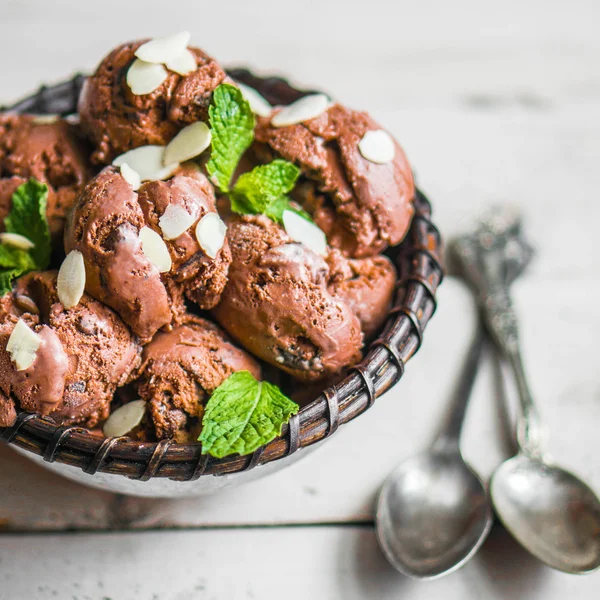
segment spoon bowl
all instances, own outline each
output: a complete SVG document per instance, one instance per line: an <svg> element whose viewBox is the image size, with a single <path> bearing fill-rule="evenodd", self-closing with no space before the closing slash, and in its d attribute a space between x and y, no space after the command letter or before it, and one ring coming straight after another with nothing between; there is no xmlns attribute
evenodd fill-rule
<svg viewBox="0 0 600 600"><path fill-rule="evenodd" d="M376 520L378 541L386 557L395 568L406 575L422 579L432 579L458 569L477 551L487 536L491 527L492 519L490 504L484 485L475 473L465 462L457 448L443 451L432 450L412 457L400 463L388 477L381 490L378 501Z"/></svg>
<svg viewBox="0 0 600 600"><path fill-rule="evenodd" d="M520 453L500 466L493 475L490 485L491 494L496 512L506 528L528 551L553 568L569 573L583 574L591 572L600 567L600 502L592 490L570 472Z"/></svg>

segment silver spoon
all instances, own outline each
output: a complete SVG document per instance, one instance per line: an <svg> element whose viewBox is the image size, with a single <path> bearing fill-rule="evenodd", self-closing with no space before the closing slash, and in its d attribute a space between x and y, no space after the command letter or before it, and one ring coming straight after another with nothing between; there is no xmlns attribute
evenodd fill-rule
<svg viewBox="0 0 600 600"><path fill-rule="evenodd" d="M485 324L498 348L508 361L514 373L521 405L521 414L517 423L518 455L498 466L491 479L490 492L495 511L506 528L529 552L551 567L569 573L588 573L600 567L600 502L590 487L571 473L548 463L544 456L542 446L543 431L526 378L519 345L517 321L507 285L497 268L497 261L484 237L501 223L501 219L495 223L491 219L470 242L463 246L461 255L466 275L476 289ZM520 222L514 218L510 228L518 234L513 243L527 247L520 237Z"/></svg>
<svg viewBox="0 0 600 600"><path fill-rule="evenodd" d="M484 484L463 458L459 446L460 436L468 401L480 362L484 339L483 328L479 325L465 364L448 423L429 451L414 456L400 463L385 481L379 496L376 517L376 530L380 546L390 563L402 573L419 579L432 579L454 571L467 562L477 551L489 533L492 522L491 508ZM507 284L512 283L529 261L531 252L511 252L510 238L503 238L497 245L507 250L501 256L500 266Z"/></svg>
<svg viewBox="0 0 600 600"><path fill-rule="evenodd" d="M480 479L463 458L459 448L460 433L470 393L476 376L484 342L484 331L479 327L467 358L450 420L444 430L429 450L401 462L386 479L379 496L376 514L376 530L379 543L389 562L403 574L422 579L433 579L459 568L477 551L489 533L492 522L492 513L485 487Z"/></svg>

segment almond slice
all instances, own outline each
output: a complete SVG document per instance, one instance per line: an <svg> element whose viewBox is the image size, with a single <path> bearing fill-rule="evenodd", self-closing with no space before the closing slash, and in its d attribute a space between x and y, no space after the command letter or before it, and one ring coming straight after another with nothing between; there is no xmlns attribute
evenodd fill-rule
<svg viewBox="0 0 600 600"><path fill-rule="evenodd" d="M169 272L172 266L172 261L167 247L161 236L149 227L143 226L139 233L139 237L144 255L158 270L161 273Z"/></svg>
<svg viewBox="0 0 600 600"><path fill-rule="evenodd" d="M32 122L36 125L44 125L57 123L60 119L60 115L56 114L40 114L33 116L33 120Z"/></svg>
<svg viewBox="0 0 600 600"><path fill-rule="evenodd" d="M10 336L7 344L6 349L19 372L28 369L35 361L38 349L42 343L42 338L32 330L23 320L19 319Z"/></svg>
<svg viewBox="0 0 600 600"><path fill-rule="evenodd" d="M217 213L210 212L203 216L198 223L196 227L196 237L199 244L208 256L214 259L223 246L225 241L227 227Z"/></svg>
<svg viewBox="0 0 600 600"><path fill-rule="evenodd" d="M144 95L149 94L161 86L167 77L167 72L162 64L156 64L137 59L132 64L128 70L126 79L127 83L133 94L138 95Z"/></svg>
<svg viewBox="0 0 600 600"><path fill-rule="evenodd" d="M165 66L170 70L180 75L184 76L196 70L198 65L194 54L186 48L182 53L165 62Z"/></svg>
<svg viewBox="0 0 600 600"><path fill-rule="evenodd" d="M163 161L165 164L176 163L180 163L193 158L199 155L210 146L211 140L211 132L207 125L203 122L197 122L183 128L171 141L166 147L164 154Z"/></svg>
<svg viewBox="0 0 600 600"><path fill-rule="evenodd" d="M189 44L190 38L190 32L185 31L163 37L155 38L141 45L134 54L137 58L150 63L154 63L163 64L182 54Z"/></svg>
<svg viewBox="0 0 600 600"><path fill-rule="evenodd" d="M120 167L120 171L122 176L128 184L129 183L134 191L138 190L141 185L141 179L139 174L126 163L123 163Z"/></svg>
<svg viewBox="0 0 600 600"><path fill-rule="evenodd" d="M0 233L0 243L5 245L24 250L28 250L34 248L35 244L30 240L26 237L20 234L14 233Z"/></svg>
<svg viewBox="0 0 600 600"><path fill-rule="evenodd" d="M103 432L106 437L119 437L127 434L140 424L144 417L146 410L146 402L142 400L137 400L128 403L120 407L110 414L103 427Z"/></svg>
<svg viewBox="0 0 600 600"><path fill-rule="evenodd" d="M327 241L324 232L316 225L293 211L285 210L282 217L285 230L289 237L294 241L302 244L314 252L321 255L326 255L327 251Z"/></svg>
<svg viewBox="0 0 600 600"><path fill-rule="evenodd" d="M169 204L159 220L159 224L165 240L172 240L177 238L190 228L196 220L194 216L189 214L182 205L173 204Z"/></svg>
<svg viewBox="0 0 600 600"><path fill-rule="evenodd" d="M72 308L79 303L84 293L86 281L86 274L84 261L82 253L77 250L72 250L65 258L60 268L57 278L57 292L60 301L66 309Z"/></svg>
<svg viewBox="0 0 600 600"><path fill-rule="evenodd" d="M142 181L163 180L168 179L179 167L178 163L163 165L163 159L165 150L165 146L155 145L148 145L133 149L115 158L112 164L115 166L120 167L125 163L138 174Z"/></svg>
<svg viewBox="0 0 600 600"><path fill-rule="evenodd" d="M385 130L372 130L366 132L358 144L358 148L362 156L369 161L378 164L388 164L394 160L396 150L394 142L391 136Z"/></svg>
<svg viewBox="0 0 600 600"><path fill-rule="evenodd" d="M236 84L249 104L252 111L257 115L263 117L268 117L272 113L273 107L257 90L241 82L236 82Z"/></svg>
<svg viewBox="0 0 600 600"><path fill-rule="evenodd" d="M324 94L313 94L304 97L285 107L279 112L272 117L271 124L275 127L282 127L303 122L318 117L328 109L330 105L330 99Z"/></svg>
<svg viewBox="0 0 600 600"><path fill-rule="evenodd" d="M28 296L21 294L15 294L15 302L18 307L22 310L26 312L30 313L34 315L39 315L39 309L34 301Z"/></svg>

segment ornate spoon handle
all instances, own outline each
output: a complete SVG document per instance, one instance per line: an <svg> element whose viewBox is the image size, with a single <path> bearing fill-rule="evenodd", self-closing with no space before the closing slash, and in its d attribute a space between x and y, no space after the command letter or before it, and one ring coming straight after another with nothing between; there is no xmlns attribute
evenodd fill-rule
<svg viewBox="0 0 600 600"><path fill-rule="evenodd" d="M542 425L526 377L520 348L517 318L510 295L510 285L532 257L532 250L522 237L519 219L509 214L496 212L483 221L476 231L460 238L454 244L453 249L463 276L475 291L484 324L496 346L507 359L514 373L521 405L521 412L517 424L517 441L522 452L528 455L540 458L542 454Z"/></svg>

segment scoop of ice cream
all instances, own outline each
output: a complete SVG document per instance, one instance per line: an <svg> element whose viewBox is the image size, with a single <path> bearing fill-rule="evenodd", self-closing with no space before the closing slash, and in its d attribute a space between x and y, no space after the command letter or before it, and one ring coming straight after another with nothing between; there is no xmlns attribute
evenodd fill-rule
<svg viewBox="0 0 600 600"><path fill-rule="evenodd" d="M393 300L397 276L395 268L389 259L382 255L360 259L346 259L339 251L331 250L327 258L330 269L328 289L333 297L346 303L359 319L364 336L367 341L377 332L384 322L387 316Z"/></svg>
<svg viewBox="0 0 600 600"><path fill-rule="evenodd" d="M295 191L295 197L312 216L315 221L327 235L329 244L351 257L363 257L378 254L388 246L399 243L407 232L413 212L414 185L410 167L400 146L394 141L389 140L393 147L393 159L383 163L372 162L362 155L359 146L366 133L382 129L368 114L351 110L336 104L317 117L301 123L280 127L273 126L269 118L259 118L257 127L254 153L262 163L280 156L294 163L301 168L303 176Z"/></svg>
<svg viewBox="0 0 600 600"><path fill-rule="evenodd" d="M223 328L246 348L262 359L301 379L317 380L338 372L345 366L359 360L362 335L359 320L346 303L333 297L328 290L329 268L324 258L290 239L283 229L264 215L231 216L228 233L232 256L229 278L220 302L214 310L214 315Z"/></svg>
<svg viewBox="0 0 600 600"><path fill-rule="evenodd" d="M213 259L200 245L193 226L174 239L166 241L172 260L173 265L170 274L176 282L185 282L185 295L203 309L209 309L216 305L225 286L231 257L229 246L226 239L221 249ZM158 181L148 182L141 187L138 194L138 199L146 224L157 232L161 232L161 219L167 210L173 210L173 207L180 207L193 217L192 223L197 223L201 218L210 213L216 213L216 204L214 190L207 178L197 168L187 165L180 170L180 174L167 181Z"/></svg>
<svg viewBox="0 0 600 600"><path fill-rule="evenodd" d="M209 257L196 238L194 224L207 213L216 213L213 189L205 177L198 172L194 174L188 169L166 181L145 182L136 192L115 167L107 167L86 186L73 208L65 232L65 248L67 252L77 248L83 255L86 269L86 292L115 310L137 335L147 341L162 327L180 323L184 310L184 291L203 308L211 308L218 300L225 284L230 258L230 252L226 241L214 258ZM193 217L189 228L175 239L164 240L159 219L170 205L180 207ZM160 249L171 261L171 267L166 271L152 259L150 251ZM154 248L145 247L139 233L147 226L158 238L147 243Z"/></svg>
<svg viewBox="0 0 600 600"><path fill-rule="evenodd" d="M232 343L218 326L201 318L187 315L183 324L168 332L160 332L144 349L138 391L140 398L147 401L147 415L149 423L157 439L169 438L179 442L196 441L198 437L205 403L214 390L234 371L249 370L256 378L260 378L260 368L255 359Z"/></svg>
<svg viewBox="0 0 600 600"><path fill-rule="evenodd" d="M72 205L77 195L92 175L87 157L89 154L87 146L78 133L76 126L63 120L47 123L37 123L34 117L30 115L0 114L0 228L11 209L11 197L17 187L32 177L48 185L49 191L47 206L47 214L51 233L56 240L62 235L66 214Z"/></svg>
<svg viewBox="0 0 600 600"><path fill-rule="evenodd" d="M169 142L183 126L201 120L206 122L213 91L227 76L216 61L197 48L189 48L197 63L197 69L183 76L169 70L166 78L162 84L149 94L134 95L126 81L128 69L136 59L134 53L147 39L121 45L104 58L93 75L85 82L79 101L79 111L82 126L97 147L91 159L97 163L109 163L116 156L135 147L151 144L163 145Z"/></svg>
<svg viewBox="0 0 600 600"><path fill-rule="evenodd" d="M0 425L10 425L10 419L14 420L16 399L21 409L49 416L58 423L65 424L81 423L91 428L108 415L110 403L117 387L126 384L141 362L141 346L123 322L112 310L85 294L76 307L66 310L59 301L56 289L56 272L31 273L19 279L14 292L3 297L0 320ZM43 339L32 366L19 372L6 349L8 340L19 318L23 320Z"/></svg>

